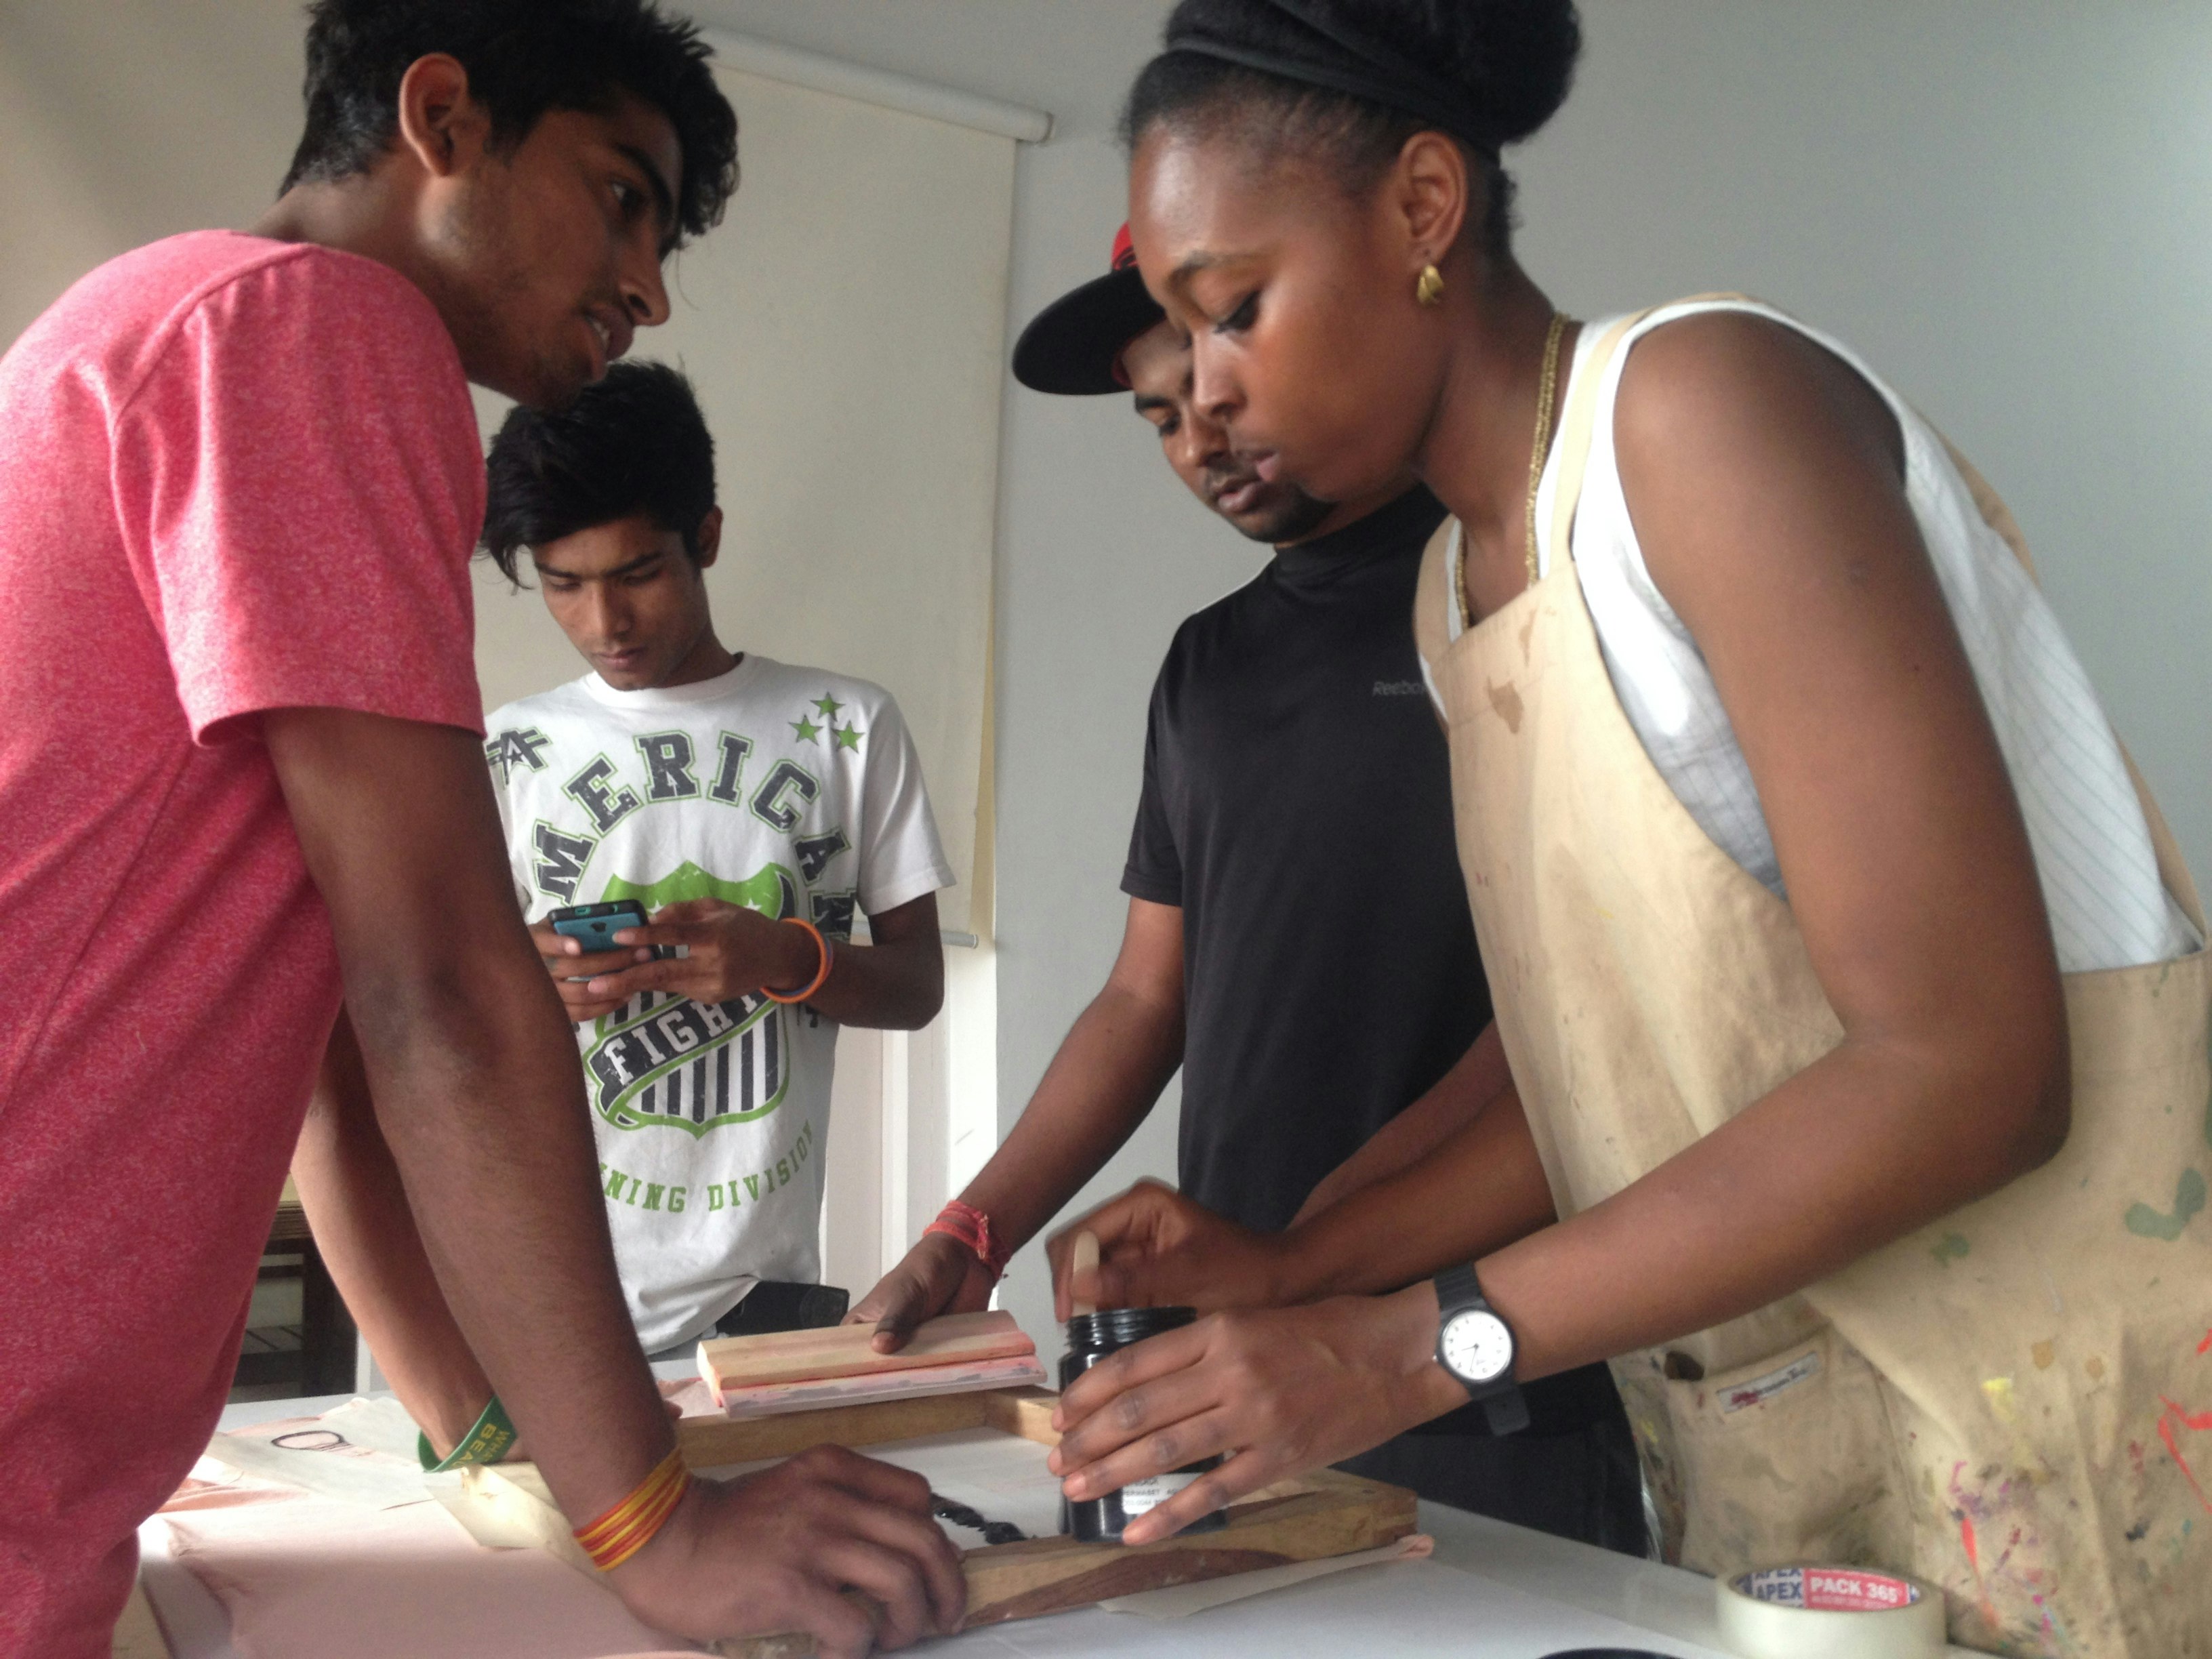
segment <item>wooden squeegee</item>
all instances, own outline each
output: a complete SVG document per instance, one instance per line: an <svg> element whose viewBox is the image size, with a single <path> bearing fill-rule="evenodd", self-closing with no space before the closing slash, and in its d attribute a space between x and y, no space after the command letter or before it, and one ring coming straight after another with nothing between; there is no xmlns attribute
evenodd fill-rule
<svg viewBox="0 0 2212 1659"><path fill-rule="evenodd" d="M925 1392L957 1376L975 1376L985 1365L1001 1376L999 1387L1042 1378L1034 1344L1006 1311L998 1310L940 1317L921 1324L901 1350L885 1355L872 1347L873 1327L860 1324L705 1340L699 1346L700 1373L726 1410L752 1391L853 1379L884 1379L884 1387L866 1391Z"/></svg>

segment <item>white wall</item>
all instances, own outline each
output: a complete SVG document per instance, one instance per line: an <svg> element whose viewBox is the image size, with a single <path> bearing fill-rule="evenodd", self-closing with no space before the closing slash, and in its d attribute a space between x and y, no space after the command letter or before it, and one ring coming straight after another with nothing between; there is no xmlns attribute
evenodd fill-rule
<svg viewBox="0 0 2212 1659"><path fill-rule="evenodd" d="M0 256L0 348L3 348L70 283L98 264L137 245L191 228L250 223L268 207L301 134L301 31L299 0L0 0L0 223L8 227L5 256Z"/></svg>

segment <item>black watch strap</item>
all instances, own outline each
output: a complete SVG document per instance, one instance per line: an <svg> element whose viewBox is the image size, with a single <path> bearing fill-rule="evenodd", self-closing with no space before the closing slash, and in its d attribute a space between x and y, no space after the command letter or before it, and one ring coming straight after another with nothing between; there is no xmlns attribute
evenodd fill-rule
<svg viewBox="0 0 2212 1659"><path fill-rule="evenodd" d="M1439 1302L1440 1321L1448 1320L1452 1311L1471 1305L1486 1305L1474 1266L1468 1263L1445 1269L1433 1276Z"/></svg>
<svg viewBox="0 0 2212 1659"><path fill-rule="evenodd" d="M1507 1383L1504 1392L1486 1395L1480 1402L1492 1437L1502 1437L1522 1432L1529 1427L1531 1417L1525 1396L1517 1384Z"/></svg>
<svg viewBox="0 0 2212 1659"><path fill-rule="evenodd" d="M1471 1400L1480 1403L1492 1437L1503 1437L1526 1431L1531 1420L1528 1407L1520 1387L1509 1375L1486 1385L1471 1383L1454 1371L1455 1377L1467 1388ZM1471 1263L1444 1269L1433 1276L1439 1307L1439 1362L1443 1329L1456 1312L1469 1309L1480 1309L1496 1316L1497 1312L1482 1292L1474 1267Z"/></svg>

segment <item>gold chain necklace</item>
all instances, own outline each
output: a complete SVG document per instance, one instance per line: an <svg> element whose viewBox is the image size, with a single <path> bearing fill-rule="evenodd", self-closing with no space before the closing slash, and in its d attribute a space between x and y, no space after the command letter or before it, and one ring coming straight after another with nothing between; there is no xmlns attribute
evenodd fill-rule
<svg viewBox="0 0 2212 1659"><path fill-rule="evenodd" d="M1536 526L1538 494L1553 434L1553 414L1561 342L1569 319L1555 310L1550 317L1542 360L1526 505L1525 560L1528 584L1533 587L1540 577ZM1466 547L1463 532L1461 538L1458 580L1462 626L1472 626L1475 619L1468 583Z"/></svg>
<svg viewBox="0 0 2212 1659"><path fill-rule="evenodd" d="M1526 568L1528 586L1534 586L1539 580L1539 553L1537 531L1537 498L1551 441L1559 351L1567 317L1554 310L1548 325L1539 388L1537 416L1533 443L1526 506Z"/></svg>

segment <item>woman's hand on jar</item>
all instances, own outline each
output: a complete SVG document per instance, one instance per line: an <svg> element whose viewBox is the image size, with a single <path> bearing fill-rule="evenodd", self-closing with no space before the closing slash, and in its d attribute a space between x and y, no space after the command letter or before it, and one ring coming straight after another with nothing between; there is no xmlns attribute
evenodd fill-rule
<svg viewBox="0 0 2212 1659"><path fill-rule="evenodd" d="M1097 1363L1066 1389L1053 1419L1063 1435L1049 1462L1071 1502L1093 1500L1137 1479L1163 1474L1222 1453L1227 1460L1164 1504L1128 1523L1122 1540L1131 1546L1155 1541L1273 1482L1340 1461L1466 1402L1466 1391L1434 1359L1437 1315L1434 1287L1425 1282L1386 1297L1339 1297L1303 1307L1216 1314L1124 1348Z"/></svg>

